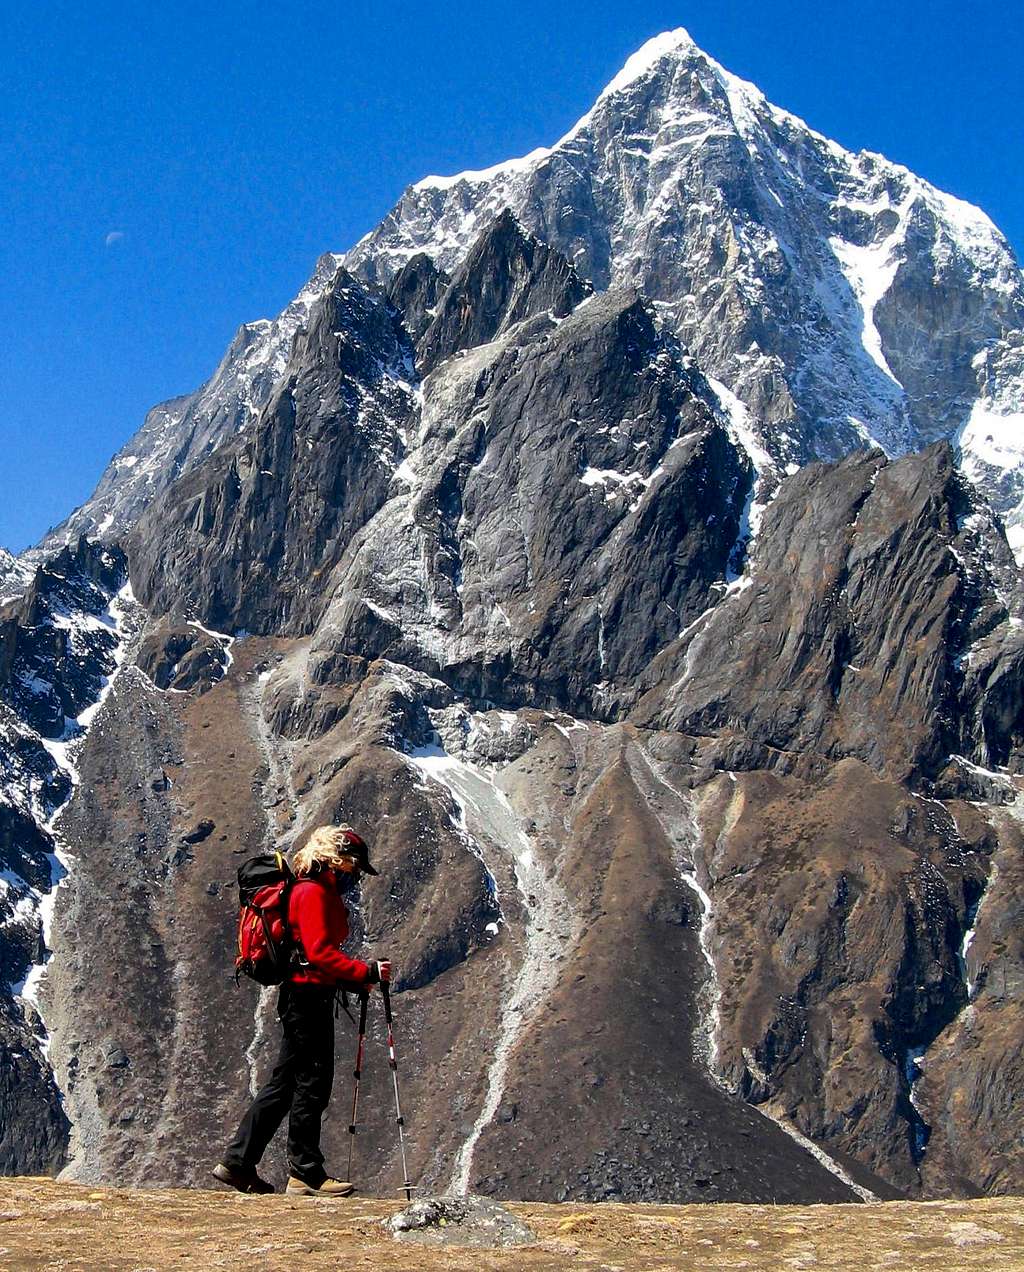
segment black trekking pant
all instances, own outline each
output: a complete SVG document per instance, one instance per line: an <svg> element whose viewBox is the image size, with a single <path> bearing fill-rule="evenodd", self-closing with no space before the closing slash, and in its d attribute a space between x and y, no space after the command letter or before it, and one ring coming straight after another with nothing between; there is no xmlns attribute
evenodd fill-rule
<svg viewBox="0 0 1024 1272"><path fill-rule="evenodd" d="M316 1188L327 1178L320 1146L321 1120L330 1098L334 1066L334 988L286 982L279 990L278 1013L284 1032L278 1061L268 1082L260 1090L242 1120L223 1160L228 1167L245 1171L255 1170L267 1147L285 1116L289 1116L287 1153L291 1175Z"/></svg>

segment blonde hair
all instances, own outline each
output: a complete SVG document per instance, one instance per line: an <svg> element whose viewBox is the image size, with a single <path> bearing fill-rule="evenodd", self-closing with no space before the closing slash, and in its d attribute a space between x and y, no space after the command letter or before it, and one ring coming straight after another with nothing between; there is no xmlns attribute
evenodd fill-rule
<svg viewBox="0 0 1024 1272"><path fill-rule="evenodd" d="M355 834L353 828L347 825L323 825L314 830L303 847L295 851L292 856L292 870L298 876L309 875L318 869L342 867L352 861L353 855L348 845L348 834Z"/></svg>

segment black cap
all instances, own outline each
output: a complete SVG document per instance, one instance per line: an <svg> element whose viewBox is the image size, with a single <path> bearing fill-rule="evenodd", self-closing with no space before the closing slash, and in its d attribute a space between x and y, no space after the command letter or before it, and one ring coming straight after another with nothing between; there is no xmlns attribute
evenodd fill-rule
<svg viewBox="0 0 1024 1272"><path fill-rule="evenodd" d="M367 844L356 832L349 827L343 827L343 844L340 851L355 858L362 872L369 875L376 876L379 872L370 864Z"/></svg>

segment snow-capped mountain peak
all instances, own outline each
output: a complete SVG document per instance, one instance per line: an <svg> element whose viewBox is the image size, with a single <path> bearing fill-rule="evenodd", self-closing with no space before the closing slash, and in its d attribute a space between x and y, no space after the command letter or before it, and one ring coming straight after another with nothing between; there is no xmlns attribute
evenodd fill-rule
<svg viewBox="0 0 1024 1272"><path fill-rule="evenodd" d="M700 50L685 28L680 27L652 37L633 54L628 59L616 76L611 80L599 97L600 101L631 85L651 71L665 58L699 54Z"/></svg>
<svg viewBox="0 0 1024 1272"><path fill-rule="evenodd" d="M598 290L625 285L643 293L709 376L746 410L756 447L770 456L779 474L871 444L893 457L945 438L958 447L964 470L996 504L1018 549L1024 546L1024 283L1010 246L985 214L872 151L849 152L707 56L681 28L656 36L630 57L587 112L555 144L480 170L424 178L409 186L391 213L344 256L325 254L308 284L278 318L243 325L213 377L196 393L154 408L139 434L113 459L93 498L50 538L50 546L84 532L111 538L130 526L157 493L253 420L284 370L293 338L341 262L364 281L386 285L421 252L449 277L462 263L481 233L508 208L529 233L562 253Z"/></svg>
<svg viewBox="0 0 1024 1272"><path fill-rule="evenodd" d="M482 229L508 206L527 229L558 248L599 287L627 284L647 294L704 367L749 409L763 446L783 469L869 444L896 456L944 437L962 446L965 469L995 501L1015 533L1024 489L1024 425L1019 408L1024 371L1018 340L1024 325L1024 286L1013 252L986 214L873 152L854 153L822 135L705 54L681 28L653 38L631 57L589 110L555 145L483 170L422 179L407 190L392 213L345 257L348 267L374 281L386 281L421 251L448 273L457 267Z"/></svg>
<svg viewBox="0 0 1024 1272"><path fill-rule="evenodd" d="M591 120L596 109L605 101L655 70L664 59L691 52L700 52L687 31L682 27L653 37L628 59L620 71L600 94L594 106L552 147L539 147L521 157L504 161L482 170L466 170L450 176L430 175L413 183L412 190L450 188L462 183L476 184L488 181L497 176L527 170L543 162L560 146L574 138Z"/></svg>

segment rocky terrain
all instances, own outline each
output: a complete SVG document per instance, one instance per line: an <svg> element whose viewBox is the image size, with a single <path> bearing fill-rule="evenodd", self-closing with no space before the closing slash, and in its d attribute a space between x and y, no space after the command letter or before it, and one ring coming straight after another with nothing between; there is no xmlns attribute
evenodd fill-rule
<svg viewBox="0 0 1024 1272"><path fill-rule="evenodd" d="M38 1014L40 979L47 960L55 891L69 864L55 834L54 826L79 781L75 760L123 649L120 627L126 568L123 554L80 541L75 551L64 549L36 572L23 596L0 605L0 965L4 978L0 1003L0 1115L0 1166L6 1174L61 1160L69 1127L48 1061L49 1038Z"/></svg>
<svg viewBox="0 0 1024 1272"><path fill-rule="evenodd" d="M1013 517L1013 466L979 484L958 424L979 399L927 371L986 349L1013 318L1019 277L1001 239L906 173L838 150L728 76L676 33L638 55L558 148L493 172L422 183L346 258L323 257L315 281L277 323L250 328L199 395L156 411L84 508L27 563L4 566L13 594L0 608L1 1046L0 1163L7 1172L57 1172L86 1183L203 1185L225 1135L274 1061L273 995L233 980L236 867L247 856L343 818L365 833L380 871L355 897L353 948L393 956L410 1170L421 1187L536 1201L809 1203L1015 1194L1024 1187L1020 1133L1024 763L1024 592L999 509ZM364 1189L389 1192L399 1171L379 1015L375 1012L356 1162ZM900 257L892 284L858 328L836 271L855 234ZM644 135L648 169L683 154L649 202L646 239L620 195ZM914 363L921 287L940 350L945 287L957 292L958 351ZM793 247L771 288L747 249L769 212ZM682 214L702 243L725 215L734 246L705 260L670 228ZM856 175L881 181L900 215L854 207ZM902 377L898 392L858 376L871 349ZM697 177L710 173L747 211L742 227ZM821 352L850 371L822 407ZM354 1037L341 1017L337 1079L346 1086ZM333 1160L348 1154L341 1114L325 1130ZM544 213L555 193L573 213L558 229ZM55 545L76 527L112 541ZM565 186L570 156L591 185ZM758 357L746 350L758 293ZM924 280L944 243L950 270Z"/></svg>
<svg viewBox="0 0 1024 1272"><path fill-rule="evenodd" d="M462 1248L457 1241L414 1248L394 1239L384 1224L401 1203L380 1199L324 1202L315 1199L259 1198L175 1190L99 1190L34 1180L12 1180L0 1185L0 1259L25 1271L146 1272L183 1267L236 1268L241 1249L270 1272L345 1268L450 1270L583 1268L635 1270L708 1268L768 1272L812 1267L838 1272L894 1268L1016 1270L1024 1266L1024 1233L1017 1204L1008 1200L892 1204L870 1207L822 1206L511 1205L513 1215L536 1235L530 1243L509 1248Z"/></svg>

